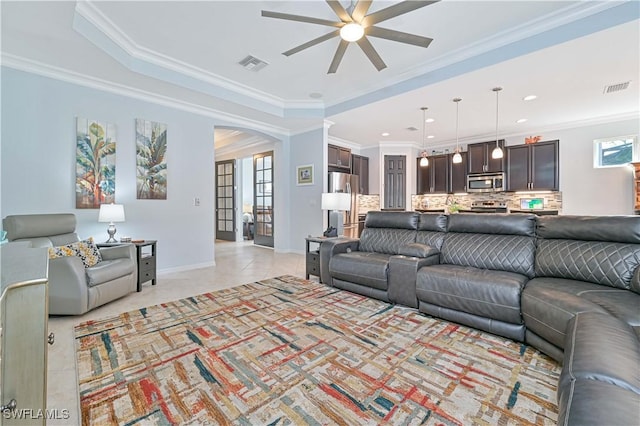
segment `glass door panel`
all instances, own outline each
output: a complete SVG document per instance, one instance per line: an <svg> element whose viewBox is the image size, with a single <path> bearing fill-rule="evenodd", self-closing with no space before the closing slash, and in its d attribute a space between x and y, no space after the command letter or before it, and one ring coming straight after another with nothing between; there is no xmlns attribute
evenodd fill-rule
<svg viewBox="0 0 640 426"><path fill-rule="evenodd" d="M254 155L254 225L255 229L254 244L273 247L274 220L273 219L273 151L263 153Z"/></svg>
<svg viewBox="0 0 640 426"><path fill-rule="evenodd" d="M216 162L216 174L215 178L216 182L216 216L215 220L216 224L216 238L222 240L235 241L235 204L234 188L235 178L235 160L228 160L226 161Z"/></svg>

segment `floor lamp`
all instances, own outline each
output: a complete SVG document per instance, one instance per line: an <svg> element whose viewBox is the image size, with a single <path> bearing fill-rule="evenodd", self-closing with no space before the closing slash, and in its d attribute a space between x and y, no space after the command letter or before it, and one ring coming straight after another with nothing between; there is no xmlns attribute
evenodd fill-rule
<svg viewBox="0 0 640 426"><path fill-rule="evenodd" d="M338 236L344 236L344 214L343 212L351 209L351 194L342 192L342 193L337 192L333 193L322 193L321 208L324 210L330 210L329 225L336 228Z"/></svg>

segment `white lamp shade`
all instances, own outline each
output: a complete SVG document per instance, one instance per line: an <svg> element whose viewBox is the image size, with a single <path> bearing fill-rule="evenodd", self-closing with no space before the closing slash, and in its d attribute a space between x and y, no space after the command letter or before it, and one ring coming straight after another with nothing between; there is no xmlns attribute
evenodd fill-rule
<svg viewBox="0 0 640 426"><path fill-rule="evenodd" d="M346 211L351 209L351 194L342 192L342 193L337 192L335 193L322 193L321 206L322 210L335 210Z"/></svg>
<svg viewBox="0 0 640 426"><path fill-rule="evenodd" d="M98 222L124 222L125 218L124 207L120 204L101 204L99 212Z"/></svg>

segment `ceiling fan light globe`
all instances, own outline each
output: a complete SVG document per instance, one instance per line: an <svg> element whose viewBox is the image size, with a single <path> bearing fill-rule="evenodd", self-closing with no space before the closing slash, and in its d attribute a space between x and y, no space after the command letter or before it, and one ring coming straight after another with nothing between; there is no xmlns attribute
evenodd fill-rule
<svg viewBox="0 0 640 426"><path fill-rule="evenodd" d="M499 147L497 146L493 149L492 154L492 159L499 159L503 158L503 150Z"/></svg>
<svg viewBox="0 0 640 426"><path fill-rule="evenodd" d="M362 38L364 34L364 28L360 24L351 22L345 25L340 29L340 35L342 39L348 42L354 42Z"/></svg>
<svg viewBox="0 0 640 426"><path fill-rule="evenodd" d="M456 151L452 158L452 162L455 164L458 164L462 162L462 158L461 154L457 151Z"/></svg>

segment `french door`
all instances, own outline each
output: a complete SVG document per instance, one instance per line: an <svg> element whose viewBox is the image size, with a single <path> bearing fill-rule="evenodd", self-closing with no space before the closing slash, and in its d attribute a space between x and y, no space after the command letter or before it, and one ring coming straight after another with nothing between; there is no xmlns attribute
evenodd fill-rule
<svg viewBox="0 0 640 426"><path fill-rule="evenodd" d="M273 247L274 243L273 183L273 151L261 153L253 156L254 166L254 244L259 245Z"/></svg>
<svg viewBox="0 0 640 426"><path fill-rule="evenodd" d="M235 199L235 193L234 189L235 183L235 160L229 160L216 162L216 171L215 175L216 185L216 205L215 210L216 234L216 238L222 240L235 241L236 218Z"/></svg>

